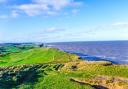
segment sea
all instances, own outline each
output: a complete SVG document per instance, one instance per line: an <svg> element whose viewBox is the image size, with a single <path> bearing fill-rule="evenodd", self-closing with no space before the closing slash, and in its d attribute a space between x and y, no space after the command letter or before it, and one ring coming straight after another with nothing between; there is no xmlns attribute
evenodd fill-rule
<svg viewBox="0 0 128 89"><path fill-rule="evenodd" d="M72 53L77 55L81 57L82 60L95 61L109 61L115 64L128 64L128 41L81 41L81 42L79 41L77 42L64 42L48 43L47 45L54 48L57 48L66 52Z"/></svg>

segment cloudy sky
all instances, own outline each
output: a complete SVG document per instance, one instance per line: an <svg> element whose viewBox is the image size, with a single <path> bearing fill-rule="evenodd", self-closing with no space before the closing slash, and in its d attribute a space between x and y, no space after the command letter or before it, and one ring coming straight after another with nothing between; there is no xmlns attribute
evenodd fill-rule
<svg viewBox="0 0 128 89"><path fill-rule="evenodd" d="M128 0L0 0L0 43L3 42L54 42L73 41L83 41L114 40L128 40Z"/></svg>

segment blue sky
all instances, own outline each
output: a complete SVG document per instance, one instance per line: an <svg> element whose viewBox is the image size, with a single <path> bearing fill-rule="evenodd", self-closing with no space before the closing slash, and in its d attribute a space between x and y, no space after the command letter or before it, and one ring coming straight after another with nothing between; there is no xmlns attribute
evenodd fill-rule
<svg viewBox="0 0 128 89"><path fill-rule="evenodd" d="M54 42L75 41L93 41L112 40L128 40L128 0L0 0L0 42Z"/></svg>

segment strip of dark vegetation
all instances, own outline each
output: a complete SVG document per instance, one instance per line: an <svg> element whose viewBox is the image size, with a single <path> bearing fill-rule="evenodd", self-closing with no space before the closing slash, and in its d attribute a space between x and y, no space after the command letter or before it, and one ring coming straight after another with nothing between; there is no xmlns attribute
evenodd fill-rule
<svg viewBox="0 0 128 89"><path fill-rule="evenodd" d="M37 82L39 77L40 77L39 73L40 74L41 72L41 76L47 76L45 75L47 75L47 71L54 71L54 70L56 71L64 65L62 64L38 64L34 65L24 65L18 66L4 67L0 67L0 88L5 89L9 89L16 88L18 85L26 83L30 83L34 84L34 82Z"/></svg>

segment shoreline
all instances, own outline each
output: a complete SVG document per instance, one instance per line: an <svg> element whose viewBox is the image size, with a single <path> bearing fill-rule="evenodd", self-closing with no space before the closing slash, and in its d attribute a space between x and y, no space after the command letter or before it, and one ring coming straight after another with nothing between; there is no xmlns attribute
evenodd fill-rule
<svg viewBox="0 0 128 89"><path fill-rule="evenodd" d="M106 59L105 59L98 57L90 55L87 55L82 53L74 52L64 51L64 52L72 54L74 54L80 57L80 61L81 60L92 62L97 62L102 61L111 62L112 64L121 65L128 65L128 64L122 63L117 63L117 62Z"/></svg>

